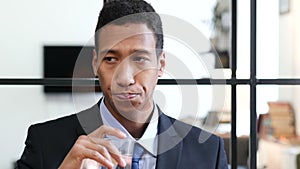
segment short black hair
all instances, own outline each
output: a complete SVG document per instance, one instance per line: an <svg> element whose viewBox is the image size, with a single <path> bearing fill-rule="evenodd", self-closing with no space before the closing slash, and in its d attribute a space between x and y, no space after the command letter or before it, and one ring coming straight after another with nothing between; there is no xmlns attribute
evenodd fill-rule
<svg viewBox="0 0 300 169"><path fill-rule="evenodd" d="M155 34L157 55L159 56L161 54L163 47L163 33L162 22L160 17L155 11L153 7L148 3L142 0L113 0L104 4L104 5L99 15L98 20L95 31L95 47L98 52L99 39L98 38L98 33L101 28L107 24L113 23L111 24L122 25L128 23L141 23L146 24L149 29ZM132 15L136 13L138 15Z"/></svg>

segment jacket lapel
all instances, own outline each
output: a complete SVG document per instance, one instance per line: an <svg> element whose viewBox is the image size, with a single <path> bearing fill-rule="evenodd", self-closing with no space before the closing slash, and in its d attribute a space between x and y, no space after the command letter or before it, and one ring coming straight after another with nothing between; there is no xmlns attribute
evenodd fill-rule
<svg viewBox="0 0 300 169"><path fill-rule="evenodd" d="M96 104L90 108L86 110L80 112L76 114L77 116L77 118L82 128L83 129L78 129L77 131L79 135L84 134L88 134L92 132L98 128L103 124L100 113L99 106L102 99L100 99L100 101Z"/></svg>
<svg viewBox="0 0 300 169"><path fill-rule="evenodd" d="M180 159L181 159L182 145L182 139L176 131L174 127L173 123L170 118L165 115L159 110L160 114L159 120L158 131L158 154L157 158L156 169L163 169L170 168L174 169L178 168L178 164Z"/></svg>

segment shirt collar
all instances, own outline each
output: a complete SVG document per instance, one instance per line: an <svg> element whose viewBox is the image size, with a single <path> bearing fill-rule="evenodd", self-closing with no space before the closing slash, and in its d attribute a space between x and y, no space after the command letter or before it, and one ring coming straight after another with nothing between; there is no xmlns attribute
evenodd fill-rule
<svg viewBox="0 0 300 169"><path fill-rule="evenodd" d="M114 117L107 108L105 104L104 103L104 98L103 98L100 104L100 114L104 125L107 125L112 127L117 128L123 132L127 135L127 138L129 138L137 142L141 145L149 152L153 155L156 156L157 154L157 146L158 142L157 139L157 135L158 119L159 115L157 106L154 106L153 114L151 118L151 120L144 133L142 137L138 140L137 140L131 136L129 132L121 125L118 120L114 118Z"/></svg>

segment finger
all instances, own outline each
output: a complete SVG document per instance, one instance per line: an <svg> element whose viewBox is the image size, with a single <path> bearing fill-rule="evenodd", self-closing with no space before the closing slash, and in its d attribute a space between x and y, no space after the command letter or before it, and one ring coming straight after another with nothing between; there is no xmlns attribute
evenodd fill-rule
<svg viewBox="0 0 300 169"><path fill-rule="evenodd" d="M104 148L108 151L105 152L109 154L109 156L113 162L119 164L121 166L125 166L126 164L125 160L121 154L116 146L108 139L104 138L105 139L96 139L97 142L95 143L98 144L100 146L106 147Z"/></svg>
<svg viewBox="0 0 300 169"><path fill-rule="evenodd" d="M125 159L122 155L118 154L111 153L112 159L116 160L113 162L117 163L120 167L125 167L128 162L127 163L128 159L126 162L126 157ZM130 161L131 163L131 158Z"/></svg>
<svg viewBox="0 0 300 169"><path fill-rule="evenodd" d="M106 139L101 139L100 141L99 139L99 144L104 145L109 152L112 157L115 161L115 162L119 164L120 166L125 167L126 163L125 161L126 161L118 149L111 141L112 140Z"/></svg>
<svg viewBox="0 0 300 169"><path fill-rule="evenodd" d="M90 159L97 161L99 164L108 168L112 168L114 166L113 162L104 157L104 156L97 151L89 149L88 148L85 152L87 157Z"/></svg>
<svg viewBox="0 0 300 169"><path fill-rule="evenodd" d="M120 130L109 126L103 125L90 134L88 136L97 144L105 146L108 150L111 156L112 154L113 158L113 161L123 167L124 166L126 166L126 163L124 159L120 154L118 150L111 142L106 139L103 138L108 135L117 137L121 139L123 139L127 137L125 133L124 133Z"/></svg>
<svg viewBox="0 0 300 169"><path fill-rule="evenodd" d="M119 154L120 154L117 147L108 139L106 138L97 139L93 138L92 140L97 144L102 146L106 147L106 148L110 153Z"/></svg>
<svg viewBox="0 0 300 169"><path fill-rule="evenodd" d="M87 144L86 147L87 148L98 152L105 158L110 161L112 161L112 158L109 152L106 147L99 144L95 144L93 143L91 144Z"/></svg>
<svg viewBox="0 0 300 169"><path fill-rule="evenodd" d="M117 137L121 139L126 138L126 134L124 133L120 130L116 128L111 127L106 125L103 125L101 126L97 129L88 135L91 137L99 138L103 138L107 135L109 135Z"/></svg>
<svg viewBox="0 0 300 169"><path fill-rule="evenodd" d="M77 141L74 147L76 151L82 153L83 159L89 158L94 160L98 162L103 165L108 167L113 166L113 161L111 156L106 147L99 144L97 144L87 136L80 136Z"/></svg>
<svg viewBox="0 0 300 169"><path fill-rule="evenodd" d="M105 138L106 139L90 139L89 138L88 143L84 144L86 145L86 148L94 150L99 152L103 157L112 162L121 166L121 167L125 167L126 165L125 159L123 157L120 153L116 146L113 144L112 143L112 142ZM93 141L96 140L96 142Z"/></svg>
<svg viewBox="0 0 300 169"><path fill-rule="evenodd" d="M84 159L82 162L80 169L99 169L101 166L97 161L89 159Z"/></svg>

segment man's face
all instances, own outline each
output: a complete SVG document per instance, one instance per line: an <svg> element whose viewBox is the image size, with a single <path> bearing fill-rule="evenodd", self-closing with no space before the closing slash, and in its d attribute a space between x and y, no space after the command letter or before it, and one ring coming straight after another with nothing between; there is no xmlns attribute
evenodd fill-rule
<svg viewBox="0 0 300 169"><path fill-rule="evenodd" d="M157 58L155 46L156 42L153 32L144 24L135 24L115 25L111 24L102 29L98 35L99 41L98 52L94 52L94 56L93 65L95 74L99 77L101 88L105 97L105 103L109 110L115 115L120 115L132 121L139 121L141 122L148 118L153 108L153 92L157 83L158 77L162 75L165 64L165 59L164 52Z"/></svg>

